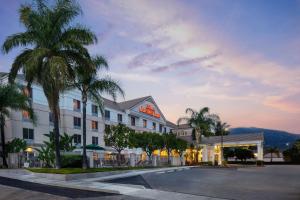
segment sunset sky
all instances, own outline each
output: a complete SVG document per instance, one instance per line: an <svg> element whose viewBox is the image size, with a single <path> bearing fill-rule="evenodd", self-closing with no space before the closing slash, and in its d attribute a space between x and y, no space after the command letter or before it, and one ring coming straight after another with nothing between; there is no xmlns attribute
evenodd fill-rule
<svg viewBox="0 0 300 200"><path fill-rule="evenodd" d="M205 106L211 107L211 112L219 114L221 118L233 127L258 127L284 130L300 134L300 1L287 0L206 0L185 1L167 0L125 0L114 1L98 0L78 0L83 9L84 15L77 18L77 22L84 24L95 32L99 39L98 44L88 47L93 54L101 54L107 58L111 69L109 74L120 82L126 93L126 100L143 96L152 95L167 118L174 123L180 117L185 115L184 111L188 107L199 109ZM8 35L25 30L18 20L17 11L21 3L31 1L19 0L0 0L0 41L1 45ZM0 71L9 71L13 58L20 52L18 48L7 55L0 53ZM124 100L120 97L118 101Z"/></svg>

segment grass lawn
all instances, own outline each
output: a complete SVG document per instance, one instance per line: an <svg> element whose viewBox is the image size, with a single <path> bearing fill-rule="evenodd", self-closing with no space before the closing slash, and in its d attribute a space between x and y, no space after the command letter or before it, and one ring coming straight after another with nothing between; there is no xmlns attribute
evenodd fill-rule
<svg viewBox="0 0 300 200"><path fill-rule="evenodd" d="M39 173L44 173L63 174L71 174L86 173L105 172L115 171L132 170L137 170L154 168L156 167L113 167L115 168L109 167L111 168L92 168L84 170L85 169L79 168L63 168L59 169L49 168L32 168L26 169L32 172Z"/></svg>

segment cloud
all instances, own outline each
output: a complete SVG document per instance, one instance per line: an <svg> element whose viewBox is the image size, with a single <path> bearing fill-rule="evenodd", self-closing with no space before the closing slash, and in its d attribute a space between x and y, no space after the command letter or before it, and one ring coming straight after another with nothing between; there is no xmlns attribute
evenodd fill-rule
<svg viewBox="0 0 300 200"><path fill-rule="evenodd" d="M300 113L300 109L299 105L300 99L300 93L295 94L286 96L270 96L265 99L264 104L271 107L287 112L292 113Z"/></svg>
<svg viewBox="0 0 300 200"><path fill-rule="evenodd" d="M180 68L185 68L189 66L190 65L196 64L209 60L211 60L219 56L221 54L217 53L215 53L201 57L189 59L179 61L166 66L163 66L157 67L154 69L151 70L154 72L164 72L170 70L172 70Z"/></svg>

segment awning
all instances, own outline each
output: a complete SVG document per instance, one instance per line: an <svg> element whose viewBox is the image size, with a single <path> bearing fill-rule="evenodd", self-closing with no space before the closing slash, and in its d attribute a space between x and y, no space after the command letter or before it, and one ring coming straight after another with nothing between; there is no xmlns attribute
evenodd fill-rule
<svg viewBox="0 0 300 200"><path fill-rule="evenodd" d="M97 145L91 144L88 145L86 145L86 149L91 150L103 150L103 151L106 149ZM83 148L82 146L81 148Z"/></svg>

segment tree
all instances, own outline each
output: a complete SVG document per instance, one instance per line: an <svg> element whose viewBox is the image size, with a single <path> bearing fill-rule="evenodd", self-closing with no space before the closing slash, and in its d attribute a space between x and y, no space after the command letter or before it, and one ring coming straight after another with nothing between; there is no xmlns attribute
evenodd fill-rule
<svg viewBox="0 0 300 200"><path fill-rule="evenodd" d="M17 33L7 37L2 47L2 51L6 53L10 52L13 48L20 47L26 48L14 59L9 76L9 81L13 83L19 70L23 70L25 79L30 87L33 81L41 86L47 99L49 107L54 117L55 148L56 168L61 168L59 145L59 125L60 115L59 98L60 94L66 90L70 81L74 79L74 67L76 63L81 63L86 62L84 58L89 57L88 50L84 47L97 41L95 34L88 29L80 25L72 26L72 21L82 12L80 6L73 0L56 0L53 5L47 5L45 0L35 0L32 5L22 5L19 10L20 20L21 24L25 26L25 32Z"/></svg>
<svg viewBox="0 0 300 200"><path fill-rule="evenodd" d="M235 150L235 154L236 158L242 161L246 161L248 159L254 158L254 155L252 151L248 149L244 148L236 148Z"/></svg>
<svg viewBox="0 0 300 200"><path fill-rule="evenodd" d="M10 109L18 111L19 110L25 111L29 113L30 118L34 121L35 121L35 116L30 104L30 98L25 95L18 89L16 85L0 85L0 128L1 134L2 154L2 158L4 167L8 167L7 160L6 162L6 157L7 151L6 153L5 138L5 133L4 129L5 125L5 118L10 116Z"/></svg>
<svg viewBox="0 0 300 200"><path fill-rule="evenodd" d="M11 141L7 142L6 147L7 145L7 153L16 153L17 155L18 163L18 167L22 167L19 165L21 164L20 159L20 153L24 152L26 150L27 146L27 144L25 140L24 139L16 138L15 138Z"/></svg>
<svg viewBox="0 0 300 200"><path fill-rule="evenodd" d="M221 152L220 158L221 156L221 161L223 161L224 154L223 149L223 137L224 135L228 135L229 133L228 128L231 126L225 122L226 123L221 122L220 118L217 116L216 116L213 124L214 130L214 134L217 136L221 136L221 149L220 154Z"/></svg>
<svg viewBox="0 0 300 200"><path fill-rule="evenodd" d="M280 153L279 149L276 147L271 147L267 148L265 152L267 153L265 154L270 153L271 156L270 161L272 164L273 160L273 154L274 154L278 155L276 156L279 157L279 153Z"/></svg>
<svg viewBox="0 0 300 200"><path fill-rule="evenodd" d="M56 146L55 141L55 134L52 132L48 133L50 134L44 134L48 139L48 141L44 141L44 145L40 148L35 148L38 153L39 153L37 158L45 164L45 167L52 167L55 162L55 150ZM73 146L73 140L74 136L71 136L66 133L62 134L64 135L60 135L59 144L59 149L60 151L69 152L74 150L75 148L75 146Z"/></svg>
<svg viewBox="0 0 300 200"><path fill-rule="evenodd" d="M182 157L184 152L185 152L188 146L188 145L187 141L183 140L184 139L177 138L176 141L176 148L175 148L178 153L180 157L181 165L183 165Z"/></svg>
<svg viewBox="0 0 300 200"><path fill-rule="evenodd" d="M283 152L284 158L287 161L294 163L300 163L300 140L297 140L293 145L292 147L288 149Z"/></svg>
<svg viewBox="0 0 300 200"><path fill-rule="evenodd" d="M233 148L226 147L228 148L224 148L223 151L223 155L226 161L227 160L229 159L227 158L234 157L235 156L235 152Z"/></svg>
<svg viewBox="0 0 300 200"><path fill-rule="evenodd" d="M83 131L82 129L83 135L83 168L85 169L88 167L86 151L86 110L87 102L88 98L93 99L96 101L99 107L102 114L103 115L104 106L102 102L102 94L105 93L111 96L115 102L117 93L119 93L124 97L124 93L123 91L116 81L113 80L109 77L98 78L97 75L98 70L104 68L108 69L108 65L106 60L102 57L98 56L91 59L88 63L91 63L89 67L81 65L76 68L76 79L74 79L74 86L80 90L82 99L83 109Z"/></svg>
<svg viewBox="0 0 300 200"><path fill-rule="evenodd" d="M186 110L186 114L188 114L191 116L187 117L182 117L178 119L177 124L186 123L190 125L195 131L195 137L198 145L200 143L201 137L202 135L207 137L213 135L212 128L215 118L216 115L212 114L209 113L209 109L208 107L204 107L198 111L188 108Z"/></svg>
<svg viewBox="0 0 300 200"><path fill-rule="evenodd" d="M161 149L164 147L162 136L160 134L151 132L144 132L140 133L137 133L131 134L130 139L130 146L133 147L138 148L142 148L143 151L145 151L150 162L152 161L152 155L154 151L154 150Z"/></svg>
<svg viewBox="0 0 300 200"><path fill-rule="evenodd" d="M172 164L170 162L170 154L171 154L173 149L176 149L177 145L176 135L171 133L167 133L162 135L164 144L164 147L167 152L168 160L168 164Z"/></svg>
<svg viewBox="0 0 300 200"><path fill-rule="evenodd" d="M117 161L119 167L121 164L121 152L130 145L129 138L129 136L133 130L127 127L127 126L123 124L119 124L115 126L111 125L110 127L106 127L104 137L105 144L108 146L110 146L117 151Z"/></svg>

